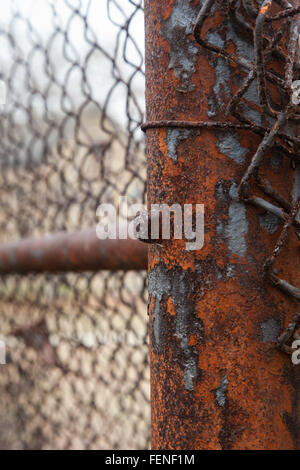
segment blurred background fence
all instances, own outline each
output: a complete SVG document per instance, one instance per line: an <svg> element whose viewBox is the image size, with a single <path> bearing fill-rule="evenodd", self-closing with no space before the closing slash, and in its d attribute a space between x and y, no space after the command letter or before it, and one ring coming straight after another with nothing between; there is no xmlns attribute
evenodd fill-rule
<svg viewBox="0 0 300 470"><path fill-rule="evenodd" d="M0 243L59 232L90 228L97 224L96 209L100 203L117 203L120 196L128 196L128 203L144 203L146 171L143 136L140 130L144 112L144 25L142 0L2 0L0 26L0 78L6 89L6 102L1 104L0 135ZM149 447L149 381L146 300L146 274L138 271L114 272L57 273L0 276L0 339L6 343L7 365L0 366L0 449L144 449Z"/></svg>

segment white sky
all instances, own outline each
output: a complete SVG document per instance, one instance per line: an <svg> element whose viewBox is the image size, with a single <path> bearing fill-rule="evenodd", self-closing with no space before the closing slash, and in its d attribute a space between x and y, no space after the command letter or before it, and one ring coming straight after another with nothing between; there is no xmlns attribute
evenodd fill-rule
<svg viewBox="0 0 300 470"><path fill-rule="evenodd" d="M24 66L20 66L16 74L16 58L13 54L14 47L7 44L7 38L3 32L8 30L12 32L20 50L18 54L26 61L33 49L33 44L42 41L44 45L48 44L55 27L60 27L64 31L68 31L68 38L72 47L67 46L66 50L69 60L83 64L91 47L84 36L85 29L83 20L77 15L70 21L73 9L77 7L84 16L88 13L88 24L94 31L96 40L106 52L112 55L116 44L117 35L125 21L136 10L129 0L113 0L109 1L111 18L118 24L114 26L107 16L107 0L1 0L0 37L0 70L6 79L14 75L18 75L18 84L14 87L23 95L27 87ZM86 72L93 96L96 101L103 104L108 92L115 80L112 75L112 62L99 53L93 53ZM63 55L63 47L67 44L62 34L58 34L52 44L49 56L56 69L57 79L63 84L66 78L66 73L70 68L70 62L66 61ZM42 92L49 81L44 71L45 59L41 52L37 51L29 57L30 72L38 89ZM108 111L111 116L121 124L125 124L126 118L124 113L126 100L126 88L121 82L111 97L111 105ZM82 81L82 75L76 67L70 75L67 85L68 89L77 106L81 104L83 98L80 88ZM144 25L143 14L140 10L135 16L129 30L143 54L144 48ZM123 31L117 62L121 78L127 82L134 72L134 68L125 63L122 56L125 33ZM132 82L132 87L138 99L139 106L144 110L144 77L139 72ZM141 58L133 44L129 40L126 52L127 59L137 65L141 65ZM50 106L55 113L59 112L61 106L57 97L60 92L59 88L55 91L53 86ZM24 19L29 19L35 33L31 33ZM18 12L23 19L18 19L12 12ZM123 12L118 9L116 5L121 5ZM51 6L55 8L56 16L54 15ZM141 0L134 0L137 4ZM89 33L89 39L93 39ZM38 39L35 32L39 35Z"/></svg>

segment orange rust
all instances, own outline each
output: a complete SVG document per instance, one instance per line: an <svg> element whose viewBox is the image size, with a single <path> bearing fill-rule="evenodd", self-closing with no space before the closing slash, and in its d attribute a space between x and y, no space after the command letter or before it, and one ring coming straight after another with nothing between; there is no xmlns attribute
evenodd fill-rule
<svg viewBox="0 0 300 470"><path fill-rule="evenodd" d="M189 340L189 346L195 346L197 343L197 337L195 335L191 335L190 339Z"/></svg>
<svg viewBox="0 0 300 470"><path fill-rule="evenodd" d="M167 310L170 315L175 316L176 314L176 310L172 301L171 297L169 297L167 303Z"/></svg>
<svg viewBox="0 0 300 470"><path fill-rule="evenodd" d="M221 146L225 135L213 130L189 131L183 137L176 140L176 132L171 133L166 129L148 129L147 134L148 181L148 203L197 203L205 205L205 245L201 251L187 252L183 241L164 242L162 246L151 245L149 261L151 378L152 428L152 449L295 449L300 447L299 426L299 374L288 357L278 352L275 346L277 335L295 314L296 304L263 279L262 264L272 250L279 233L279 228L269 235L261 224L266 214L252 207L240 205L234 198L235 190L262 138L245 131L227 132L228 138L237 138L240 148L245 150L239 163ZM182 19L183 23L176 26L176 34L170 30L167 22L174 11L174 20L180 13L177 6L182 3L168 0L145 0L146 28L146 80L147 120L207 120L217 80L217 57L198 47L185 28L186 14ZM294 178L289 161L282 160L278 174L271 169L271 151L260 170L273 184L287 198ZM277 263L280 275L296 285L300 284L299 272L294 271L295 258L299 259L297 240L292 235ZM176 55L179 40L195 48L196 60L189 56L192 72L189 78L193 87L183 91L173 63L181 59ZM224 110L230 99L222 84L217 98L225 105L216 106L213 119L224 121ZM244 244L238 252L234 252L234 235L231 231L235 215L237 219L235 228L238 232L241 223L245 223ZM224 5L224 15L218 13L209 17L204 33L221 25L225 19L226 10ZM237 69L230 66L231 79L226 81L227 86L236 89ZM201 2L193 2L190 6L191 22L195 21ZM244 77L244 72L239 78L239 85ZM259 110L254 104L251 109Z"/></svg>
<svg viewBox="0 0 300 470"><path fill-rule="evenodd" d="M272 1L270 0L267 5L262 6L260 10L259 11L259 16L264 14L268 13L269 9L270 10L272 3Z"/></svg>
<svg viewBox="0 0 300 470"><path fill-rule="evenodd" d="M165 11L164 10L163 19L165 22L170 16L171 15L174 4L174 1L176 0L171 0L173 1L170 1Z"/></svg>

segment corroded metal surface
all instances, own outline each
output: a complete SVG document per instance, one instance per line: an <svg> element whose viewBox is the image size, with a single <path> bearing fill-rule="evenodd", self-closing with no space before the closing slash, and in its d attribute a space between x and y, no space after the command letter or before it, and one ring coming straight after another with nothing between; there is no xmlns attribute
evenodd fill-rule
<svg viewBox="0 0 300 470"><path fill-rule="evenodd" d="M27 239L8 243L0 244L0 275L9 274L19 274L49 272L76 272L106 270L113 271L122 270L126 271L131 270L142 270L146 269L147 263L147 248L140 241L131 239L123 240L98 240L95 229L89 229L72 233L65 233L63 232L39 239Z"/></svg>
<svg viewBox="0 0 300 470"><path fill-rule="evenodd" d="M187 252L183 241L171 241L150 247L149 274L149 298L151 357L152 419L152 447L156 449L300 449L300 370L276 348L277 338L294 316L298 299L290 290L278 287L300 285L297 208L300 193L299 176L298 123L285 123L292 114L279 111L278 102L286 100L294 73L295 33L298 23L296 2L260 2L260 11L250 2L244 2L220 1L146 0L146 32L147 124L148 186L149 203L205 204L205 246L201 251ZM272 19L288 17L286 35L279 33L282 23L273 26ZM267 53L261 57L260 32L265 35L262 44ZM282 79L282 58L287 55L284 71L286 83ZM263 14L268 25L262 30ZM268 58L268 46L275 49ZM226 118L226 109L234 116Z"/></svg>

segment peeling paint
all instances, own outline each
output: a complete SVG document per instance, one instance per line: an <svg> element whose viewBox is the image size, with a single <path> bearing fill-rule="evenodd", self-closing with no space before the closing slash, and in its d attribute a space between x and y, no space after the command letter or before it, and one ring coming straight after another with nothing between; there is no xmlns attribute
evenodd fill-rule
<svg viewBox="0 0 300 470"><path fill-rule="evenodd" d="M168 335L171 334L179 339L179 347L176 354L178 362L183 370L186 390L191 391L194 389L194 381L198 376L198 351L196 347L189 345L189 339L191 334L196 335L199 340L202 335L202 331L203 327L196 314L195 306L192 299L193 295L193 284L190 280L191 274L189 271L184 271L179 267L169 271L163 264L158 264L149 274L149 294L155 298L153 332L153 346L155 351L159 354L163 351ZM170 296L174 305L176 313L173 319L166 311L166 303Z"/></svg>
<svg viewBox="0 0 300 470"><path fill-rule="evenodd" d="M236 183L233 183L230 190L230 196L232 201L229 208L229 216L228 223L225 230L225 234L228 241L228 247L230 251L239 256L245 256L247 252L246 234L248 233L248 224L245 205L239 201L238 191Z"/></svg>
<svg viewBox="0 0 300 470"><path fill-rule="evenodd" d="M163 313L161 310L161 304L163 300L164 296L169 297L171 290L171 282L168 276L164 275L158 276L157 270L153 270L148 277L149 290L149 294L155 296L154 317L153 329L154 339L154 345L158 353L162 351L163 347L163 341L164 339L163 332L164 334L162 317Z"/></svg>
<svg viewBox="0 0 300 470"><path fill-rule="evenodd" d="M208 99L208 109L207 114L209 118L213 118L217 113L218 109L224 109L225 105L224 97L230 98L231 94L231 90L229 86L230 80L231 79L230 68L225 58L220 57L215 60L210 62L215 70L216 79L215 83L213 87L213 93Z"/></svg>
<svg viewBox="0 0 300 470"><path fill-rule="evenodd" d="M192 391L194 390L194 386L193 381L197 378L198 372L198 366L197 364L193 358L192 358L188 360L187 361L185 365L185 372L184 376L185 382L185 387L187 391Z"/></svg>
<svg viewBox="0 0 300 470"><path fill-rule="evenodd" d="M227 397L227 393L229 382L227 376L225 375L221 380L220 384L217 390L216 391L216 399L219 406L223 408L226 404Z"/></svg>
<svg viewBox="0 0 300 470"><path fill-rule="evenodd" d="M262 335L263 335L262 341L265 342L276 342L279 336L281 331L280 326L276 320L272 318L261 324Z"/></svg>
<svg viewBox="0 0 300 470"><path fill-rule="evenodd" d="M192 35L192 27L197 16L197 7L191 5L187 2L183 0L175 0L170 17L162 23L162 37L170 42L170 56L169 69L174 69L175 76L180 80L181 84L180 90L186 92L190 92L194 90L195 86L190 80L193 73L195 73L195 64L197 63L199 50L195 45L194 41L187 36Z"/></svg>
<svg viewBox="0 0 300 470"><path fill-rule="evenodd" d="M238 134L230 132L219 133L217 146L220 151L223 155L227 156L232 159L237 163L242 164L245 162L245 156L249 153L249 149L245 148L240 145L240 138Z"/></svg>
<svg viewBox="0 0 300 470"><path fill-rule="evenodd" d="M166 143L168 147L168 154L169 158L173 160L174 164L178 162L177 149L178 144L182 141L186 140L190 135L191 131L184 129L167 129Z"/></svg>
<svg viewBox="0 0 300 470"><path fill-rule="evenodd" d="M214 30L215 31L209 31L206 36L206 41L215 45L216 45L221 48L224 48L225 43L223 39L218 33L218 32Z"/></svg>

